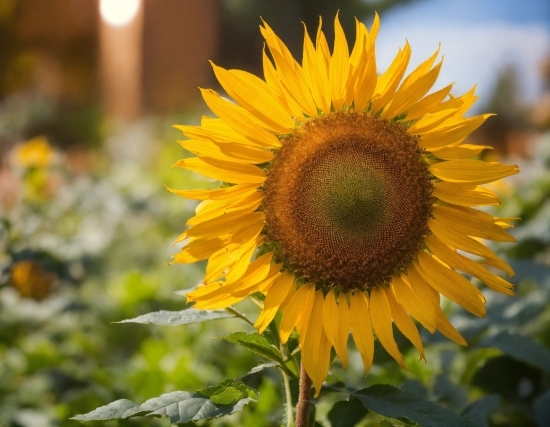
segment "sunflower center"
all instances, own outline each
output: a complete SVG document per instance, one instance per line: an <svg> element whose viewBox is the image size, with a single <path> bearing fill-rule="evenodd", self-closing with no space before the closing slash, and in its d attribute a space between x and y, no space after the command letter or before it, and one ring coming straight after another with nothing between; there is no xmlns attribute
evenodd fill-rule
<svg viewBox="0 0 550 427"><path fill-rule="evenodd" d="M409 265L423 245L423 239L430 233L427 224L431 214L433 186L430 173L422 160L422 152L415 137L408 135L402 126L368 114L349 112L333 114L312 120L286 140L274 159L265 184L264 210L268 227L268 237L274 243L276 257L301 280L314 283L321 288L337 287L344 291L372 288L388 282L393 274Z"/></svg>
<svg viewBox="0 0 550 427"><path fill-rule="evenodd" d="M308 207L304 210L305 220L315 219L316 226L325 228L327 233L339 233L353 238L358 237L362 238L372 233L383 218L386 204L383 178L366 165L349 155L353 153L353 148L341 152L341 146L339 150L331 149L332 153L326 151L315 157L308 167L309 179L304 184L304 205Z"/></svg>

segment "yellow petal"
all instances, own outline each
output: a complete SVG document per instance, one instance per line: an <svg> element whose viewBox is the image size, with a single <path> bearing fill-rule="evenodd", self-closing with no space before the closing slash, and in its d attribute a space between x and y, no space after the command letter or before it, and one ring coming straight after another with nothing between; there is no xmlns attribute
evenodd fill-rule
<svg viewBox="0 0 550 427"><path fill-rule="evenodd" d="M184 198L196 200L216 200L235 197L233 196L238 196L244 193L250 194L256 190L259 184L251 183L242 184L226 187L208 190L176 190L165 186L168 191Z"/></svg>
<svg viewBox="0 0 550 427"><path fill-rule="evenodd" d="M393 97L390 105L382 112L382 117L387 119L395 117L407 111L431 89L437 78L441 69L442 61L431 70L422 75L415 80L410 82L405 80L402 85ZM412 76L417 70L422 69L422 71L427 63L421 65L410 75Z"/></svg>
<svg viewBox="0 0 550 427"><path fill-rule="evenodd" d="M372 103L371 112L375 113L384 108L393 95L403 76L407 68L410 59L411 53L410 45L407 42L402 50L399 51L396 57L388 69L378 79Z"/></svg>
<svg viewBox="0 0 550 427"><path fill-rule="evenodd" d="M211 158L203 157L201 158L192 158L182 159L175 163L173 167L179 167L193 171L214 179L235 184L250 183L261 183L265 181L265 172L261 169L253 165L232 162Z"/></svg>
<svg viewBox="0 0 550 427"><path fill-rule="evenodd" d="M300 108L283 87L281 82L273 65L267 56L264 45L262 57L263 59L263 63L264 77L271 90L275 93L281 104L289 114L290 116L303 123L307 121Z"/></svg>
<svg viewBox="0 0 550 427"><path fill-rule="evenodd" d="M245 109L222 98L214 91L210 89L201 89L202 96L208 106L217 116L221 118L233 129L242 135L246 138L262 147L269 148L277 148L281 147L281 143L274 134L255 123L256 120L252 114Z"/></svg>
<svg viewBox="0 0 550 427"><path fill-rule="evenodd" d="M263 255L249 264L243 277L234 282L230 282L229 279L225 282L212 282L205 286L202 286L187 294L187 299L198 302L205 298L212 299L222 295L236 296L230 294L250 288L255 284L257 284L266 278L270 270L270 262L273 254L269 253ZM249 294L241 296L242 299Z"/></svg>
<svg viewBox="0 0 550 427"><path fill-rule="evenodd" d="M425 304L423 309L431 311L440 306L440 294L424 280L423 276L419 272L414 263L407 268L407 277L410 281L411 285L415 292Z"/></svg>
<svg viewBox="0 0 550 427"><path fill-rule="evenodd" d="M330 90L332 101L334 107L338 112L343 107L346 97L346 89L349 71L349 49L344 32L338 18L338 14L337 12L334 22L335 39L334 44L333 54L331 57L329 65L329 76Z"/></svg>
<svg viewBox="0 0 550 427"><path fill-rule="evenodd" d="M360 111L368 107L375 89L378 79L376 71L376 60L374 50L364 55L358 67L359 69L354 91L354 106L357 111Z"/></svg>
<svg viewBox="0 0 550 427"><path fill-rule="evenodd" d="M302 363L307 373L312 380L315 388L315 397L319 396L322 385L327 375L330 363L330 352L331 346L324 332L322 319L323 315L323 304L324 300L322 291L318 290L315 294L312 310L303 345L301 350L302 354Z"/></svg>
<svg viewBox="0 0 550 427"><path fill-rule="evenodd" d="M198 288L186 293L186 297L188 301L196 301L204 297L210 297L217 296L221 294L227 294L225 282L219 281L196 287Z"/></svg>
<svg viewBox="0 0 550 427"><path fill-rule="evenodd" d="M239 302L244 298L237 298L230 295L221 295L211 298L205 298L194 304L193 307L194 309L207 310L212 310L226 308ZM192 302L192 300L188 297L187 303Z"/></svg>
<svg viewBox="0 0 550 427"><path fill-rule="evenodd" d="M434 164L428 168L432 174L444 181L451 182L481 184L492 182L505 177L519 173L519 168L515 165L506 165L496 162L487 162L479 160L465 159L458 159Z"/></svg>
<svg viewBox="0 0 550 427"><path fill-rule="evenodd" d="M258 291L263 292L261 293L267 294L277 278L279 277L279 273L284 263L277 264L270 264L270 270L267 277L263 281L258 284Z"/></svg>
<svg viewBox="0 0 550 427"><path fill-rule="evenodd" d="M315 300L315 286L307 285L303 285L309 288L308 292L303 308L298 316L296 320L295 328L300 335L299 340L300 346L304 347L303 346L305 337L309 323L310 318L314 300Z"/></svg>
<svg viewBox="0 0 550 427"><path fill-rule="evenodd" d="M466 310L479 317L485 317L486 313L484 302L484 298L480 291L470 282L460 274L442 264L431 256L424 252L420 252L418 256L418 264L415 260L414 266L422 276L434 289L460 305Z"/></svg>
<svg viewBox="0 0 550 427"><path fill-rule="evenodd" d="M442 222L446 226L464 234L485 239L504 242L514 242L517 240L493 222L493 218L490 214L466 207L435 206L432 211L435 218Z"/></svg>
<svg viewBox="0 0 550 427"><path fill-rule="evenodd" d="M263 311L253 326L258 328L258 333L261 334L273 319L290 292L294 290L294 275L287 273L280 273L274 281L269 290L265 299Z"/></svg>
<svg viewBox="0 0 550 427"><path fill-rule="evenodd" d="M356 38L349 60L350 67L346 85L346 96L345 105L352 105L355 93L354 89L357 82L357 79L360 74L358 67L366 53L365 43L368 32L364 24L355 18L356 26Z"/></svg>
<svg viewBox="0 0 550 427"><path fill-rule="evenodd" d="M331 56L330 53L328 43L324 34L322 31L322 19L320 15L318 29L316 37L316 50L322 64L324 64L324 70L328 77L328 69Z"/></svg>
<svg viewBox="0 0 550 427"><path fill-rule="evenodd" d="M501 205L499 198L490 190L474 185L467 185L445 182L443 181L434 183L434 188L433 195L443 201L461 206L476 206L491 205L496 206Z"/></svg>
<svg viewBox="0 0 550 427"><path fill-rule="evenodd" d="M310 88L314 100L318 108L322 110L325 114L329 114L331 101L329 81L326 71L326 66L318 55L308 34L307 29L304 22L304 32L303 61L302 59L304 74Z"/></svg>
<svg viewBox="0 0 550 427"><path fill-rule="evenodd" d="M223 160L227 162L241 162L241 159L235 159L221 152L220 148L217 145L210 141L199 140L193 139L188 139L184 141L178 141L178 145L179 144L188 151L200 157L211 157L217 159ZM255 163L253 162L247 162L250 163Z"/></svg>
<svg viewBox="0 0 550 427"><path fill-rule="evenodd" d="M299 288L294 294L288 305L286 307L281 322L279 330L279 335L282 343L284 344L287 342L289 337L297 322L298 318L304 309L308 295L312 291L312 298L314 294L314 287L305 285Z"/></svg>
<svg viewBox="0 0 550 427"><path fill-rule="evenodd" d="M253 262L249 263L245 272L242 276L236 272L231 271L226 275L227 285L230 292L244 288L247 288L256 283L259 283L267 277L271 269L271 262L273 254L271 251L254 260Z"/></svg>
<svg viewBox="0 0 550 427"><path fill-rule="evenodd" d="M452 98L442 103L433 111L439 111L447 109L456 109L458 115L461 115L469 109L475 102L479 97L474 95L476 87L475 84L467 93L461 96L457 97L450 97Z"/></svg>
<svg viewBox="0 0 550 427"><path fill-rule="evenodd" d="M393 335L392 322L392 313L389 301L385 292L380 286L371 290L369 308L371 321L374 331L380 342L389 354L406 370L406 367L401 353L398 348Z"/></svg>
<svg viewBox="0 0 550 427"><path fill-rule="evenodd" d="M263 200L263 193L257 190L248 195L244 194L245 197L239 197L232 200L225 199L212 201L208 206L201 210L198 214L191 218L186 223L187 226L193 226L203 222L209 220L231 213L239 212L244 215L244 214L253 212L259 207Z"/></svg>
<svg viewBox="0 0 550 427"><path fill-rule="evenodd" d="M520 217L494 217L494 223L504 229L513 228L515 227L515 224L509 224L509 222L522 220L521 219Z"/></svg>
<svg viewBox="0 0 550 427"><path fill-rule="evenodd" d="M412 320L409 316L406 311L396 298L392 289L384 287L383 290L385 291L391 310L393 320L397 327L403 334L412 343L419 353L420 357L425 360L422 342L417 328Z"/></svg>
<svg viewBox="0 0 550 427"><path fill-rule="evenodd" d="M437 157L446 160L467 159L479 155L483 151L487 149L493 149L493 147L487 145L467 144L462 144L458 146L447 147L440 149L435 150L431 152Z"/></svg>
<svg viewBox="0 0 550 427"><path fill-rule="evenodd" d="M443 100L449 93L453 85L454 84L450 84L444 88L437 91L431 94L426 96L415 104L409 111L406 116L406 120L414 120L434 111L435 109Z"/></svg>
<svg viewBox="0 0 550 427"><path fill-rule="evenodd" d="M487 263L508 273L509 276L514 276L515 274L513 269L505 262L496 255L492 250L476 240L453 228L447 226L443 223L441 221L432 219L428 223L431 231L436 237L448 245L455 248L487 259Z"/></svg>
<svg viewBox="0 0 550 427"><path fill-rule="evenodd" d="M378 14L376 12L373 23L370 31L367 35L365 41L365 51L361 57L354 73L354 106L357 111L362 110L368 107L377 84L378 78L376 70L376 61L375 42L378 34L380 22Z"/></svg>
<svg viewBox="0 0 550 427"><path fill-rule="evenodd" d="M478 278L492 289L498 292L506 294L513 297L515 295L513 291L513 284L495 275L484 268L478 263L468 258L461 256L435 237L426 237L425 242L428 247L437 257L450 266Z"/></svg>
<svg viewBox="0 0 550 427"><path fill-rule="evenodd" d="M459 123L444 127L439 127L434 131L424 134L420 138L419 145L429 151L431 148L442 147L463 139L483 124L487 119L494 114L483 114L485 115L476 116L466 119Z"/></svg>
<svg viewBox="0 0 550 427"><path fill-rule="evenodd" d="M266 41L277 68L277 73L284 87L288 90L289 94L305 113L312 117L317 117L317 110L308 87L301 67L294 59L288 49L280 39L275 34L271 28L263 21L264 27L260 27L261 32Z"/></svg>
<svg viewBox="0 0 550 427"><path fill-rule="evenodd" d="M198 138L190 136L186 133L186 136L192 139L208 139L217 144L224 143L236 143L258 147L258 145L237 132L221 119L219 118L210 118L203 116L201 120L201 131L205 136Z"/></svg>
<svg viewBox="0 0 550 427"><path fill-rule="evenodd" d="M456 117L456 109L447 109L440 111L426 114L412 125L408 128L407 133L414 135L421 135L425 133L433 131L439 128L451 118Z"/></svg>
<svg viewBox="0 0 550 427"><path fill-rule="evenodd" d="M443 312L440 307L437 307L436 314L437 328L444 336L453 341L463 346L467 346L467 343L460 333L459 333L449 321L446 316Z"/></svg>
<svg viewBox="0 0 550 427"><path fill-rule="evenodd" d="M203 238L212 237L228 233L233 233L243 228L253 226L254 224L263 223L265 220L265 214L262 212L256 212L245 214L243 215L240 211L227 213L226 215L202 222L192 227L185 232L188 237L198 237Z"/></svg>
<svg viewBox="0 0 550 427"><path fill-rule="evenodd" d="M365 47L365 40L368 32L364 24L360 22L357 18L355 18L356 30L356 36L354 46L350 55L350 63L353 68L357 67L361 57L364 53Z"/></svg>
<svg viewBox="0 0 550 427"><path fill-rule="evenodd" d="M234 70L230 71L215 65L211 60L211 64L218 80L227 93L241 106L250 112L261 122L259 124L275 133L284 134L290 133L295 126L294 121L271 93L265 82L252 74L241 71Z"/></svg>
<svg viewBox="0 0 550 427"><path fill-rule="evenodd" d="M412 288L411 283L398 276L394 276L391 284L391 288L398 301L405 309L409 313L421 324L429 331L432 333L435 331L436 327L435 315L434 310L429 301L422 300ZM425 309L426 305L429 309Z"/></svg>
<svg viewBox="0 0 550 427"><path fill-rule="evenodd" d="M228 239L226 238L213 237L215 238L208 238L192 239L186 246L182 248L181 252L173 256L174 263L192 263L203 260L209 257L228 243Z"/></svg>
<svg viewBox="0 0 550 427"><path fill-rule="evenodd" d="M349 309L346 301L342 293L339 303L337 305L334 291L330 291L325 298L325 301L323 311L323 324L326 336L340 358L345 369L347 369L347 342L349 334L350 324ZM345 314L341 317L341 312ZM338 306L342 304L342 308Z"/></svg>
<svg viewBox="0 0 550 427"><path fill-rule="evenodd" d="M351 327L354 341L360 353L365 369L367 375L372 365L374 351L374 337L370 318L368 301L363 292L358 291L351 295L350 296L350 305Z"/></svg>
<svg viewBox="0 0 550 427"><path fill-rule="evenodd" d="M251 239L250 241L244 244L237 245L231 244L214 254L209 259L206 270L205 281L207 283L220 278L222 273L228 270L233 273L233 281L244 274L250 264L250 260L258 245L258 239ZM212 259L216 256L216 260ZM229 278L225 278L228 282Z"/></svg>

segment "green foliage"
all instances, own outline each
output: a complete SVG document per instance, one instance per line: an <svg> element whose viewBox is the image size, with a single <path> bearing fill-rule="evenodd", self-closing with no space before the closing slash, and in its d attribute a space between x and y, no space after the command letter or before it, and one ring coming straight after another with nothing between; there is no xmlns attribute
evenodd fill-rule
<svg viewBox="0 0 550 427"><path fill-rule="evenodd" d="M550 350L528 337L522 335L505 332L501 332L496 335L485 338L477 345L480 347L491 347L496 348L518 360L525 362L550 373Z"/></svg>
<svg viewBox="0 0 550 427"><path fill-rule="evenodd" d="M226 336L217 337L219 338L241 346L268 359L281 363L283 363L279 351L269 343L267 339L257 334L249 334L241 332L237 332Z"/></svg>
<svg viewBox="0 0 550 427"><path fill-rule="evenodd" d="M417 395L386 384L380 384L352 393L352 396L361 402L368 409L384 416L398 419L404 417L411 421L416 422L424 427L474 427L476 426L472 421L462 417L443 407L424 399Z"/></svg>
<svg viewBox="0 0 550 427"><path fill-rule="evenodd" d="M176 424L205 420L231 414L241 410L248 402L259 400L259 394L253 389L240 382L230 380L226 380L215 386L192 393L178 391L165 394L148 400L141 405L125 399L121 399L99 408L87 414L74 416L72 419L83 421L100 421L120 419L125 419L136 416L168 416L171 423Z"/></svg>
<svg viewBox="0 0 550 427"><path fill-rule="evenodd" d="M498 395L491 395L473 402L464 409L461 414L463 417L471 419L478 427L489 427L489 421L490 415L496 411L499 405L501 400Z"/></svg>
<svg viewBox="0 0 550 427"><path fill-rule="evenodd" d="M211 320L229 318L235 316L223 310L209 311L205 310L203 311L188 309L180 311L169 311L163 310L142 315L135 318L122 320L114 323L129 323L152 324L166 326L176 326L206 321Z"/></svg>
<svg viewBox="0 0 550 427"><path fill-rule="evenodd" d="M352 396L349 400L336 402L328 414L328 418L331 424L331 427L354 427L361 419L365 417L369 410L357 399Z"/></svg>

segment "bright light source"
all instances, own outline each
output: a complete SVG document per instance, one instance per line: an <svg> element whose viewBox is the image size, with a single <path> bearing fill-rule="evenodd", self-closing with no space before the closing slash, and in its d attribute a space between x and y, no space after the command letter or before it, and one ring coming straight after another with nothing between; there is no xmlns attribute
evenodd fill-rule
<svg viewBox="0 0 550 427"><path fill-rule="evenodd" d="M103 20L109 25L119 27L127 26L136 16L140 6L141 0L100 0L99 9L100 7L100 14Z"/></svg>

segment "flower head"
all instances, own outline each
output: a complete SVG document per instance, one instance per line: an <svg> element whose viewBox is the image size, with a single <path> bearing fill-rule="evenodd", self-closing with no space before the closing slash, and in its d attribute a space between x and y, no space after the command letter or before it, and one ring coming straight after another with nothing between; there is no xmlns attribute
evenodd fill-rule
<svg viewBox="0 0 550 427"><path fill-rule="evenodd" d="M462 143L490 114L466 118L465 114L477 98L472 90L461 96L451 96L451 85L429 94L443 64L436 61L439 50L404 78L412 50L407 42L384 73L377 75L375 47L379 24L377 15L369 32L361 22L356 22L356 39L351 54L337 16L334 22L335 38L332 54L320 26L314 44L306 31L301 65L265 22L260 28L272 59L263 53L264 79L242 71L213 66L217 78L234 103L209 90L202 90L204 99L217 118L203 118L200 126L177 126L189 139L179 143L198 157L178 161L176 165L224 182L215 190L172 191L181 196L202 201L178 241L187 241L173 262L186 263L209 259L203 284L186 295L197 309L224 308L260 291L265 295L263 310L255 324L261 333L281 311L280 338L284 344L294 329L299 333L302 361L318 392L328 372L332 346L346 368L348 338L350 330L368 373L373 360L374 336L402 367L405 363L393 337L392 321L424 357L421 338L411 316L432 333L436 330L461 345L467 344L439 307L442 294L477 316L485 316L484 296L459 270L477 278L497 292L513 295L512 284L487 269L483 264L514 274L511 268L479 240L515 241L505 230L509 222L474 208L501 203L494 193L479 186L519 172L517 166L473 159L487 147Z"/></svg>
<svg viewBox="0 0 550 427"><path fill-rule="evenodd" d="M16 146L13 153L13 160L16 165L22 168L45 168L52 164L54 157L54 151L48 142L44 137L35 137L23 144Z"/></svg>

